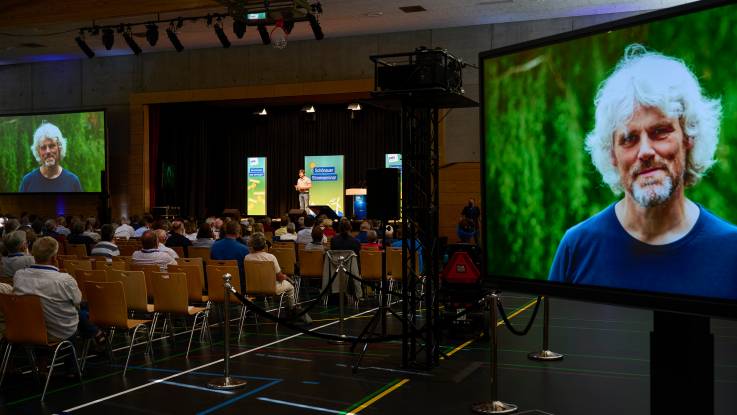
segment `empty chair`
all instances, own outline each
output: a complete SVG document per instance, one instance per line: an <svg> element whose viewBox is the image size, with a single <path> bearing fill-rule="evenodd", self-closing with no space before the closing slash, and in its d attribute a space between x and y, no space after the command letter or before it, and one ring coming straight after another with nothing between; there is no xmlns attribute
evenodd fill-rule
<svg viewBox="0 0 737 415"><path fill-rule="evenodd" d="M72 355L78 374L81 380L81 370L78 364L76 350L72 342L68 340L53 342L49 341L43 312L39 296L27 295L0 294L0 308L6 319L6 329L4 335L4 339L7 343L0 367L0 385L1 385L9 362L14 345L30 347L41 347L52 348L54 351L50 366L41 397L42 402L45 398L45 394L54 369L55 362L59 351L71 349ZM35 370L35 362L32 362Z"/></svg>
<svg viewBox="0 0 737 415"><path fill-rule="evenodd" d="M239 292L243 292L240 285L239 270L237 266L222 266L208 265L207 269L208 293L208 298L210 303L221 304L225 301L225 297L223 274L231 274L231 285ZM231 304L241 304L241 310L239 320L239 339L242 333L245 316L247 310L245 305L241 303L231 292L228 299Z"/></svg>
<svg viewBox="0 0 737 415"><path fill-rule="evenodd" d="M64 263L64 268L63 266L64 271L73 276L75 275L76 270L80 269L81 270L91 270L93 269L92 265L92 261L88 260L82 260L76 259L74 260L65 260Z"/></svg>
<svg viewBox="0 0 737 415"><path fill-rule="evenodd" d="M171 246L173 247L168 247L170 248L177 254L178 258L185 258L184 249L182 246Z"/></svg>
<svg viewBox="0 0 737 415"><path fill-rule="evenodd" d="M87 246L83 244L75 244L67 243L66 246L66 254L69 255L76 255L80 257L83 257L88 255L87 248Z"/></svg>
<svg viewBox="0 0 737 415"><path fill-rule="evenodd" d="M360 268L361 278L366 281L375 281L382 282L382 258L384 254L383 252L376 250L361 250L359 255L360 259ZM381 297L378 298L381 302Z"/></svg>
<svg viewBox="0 0 737 415"><path fill-rule="evenodd" d="M208 266L209 265L220 266L238 266L238 261L234 259L228 260L217 260L211 259L207 261Z"/></svg>
<svg viewBox="0 0 737 415"><path fill-rule="evenodd" d="M189 258L201 258L205 266L210 259L210 247L196 247L192 246L188 248L188 252Z"/></svg>
<svg viewBox="0 0 737 415"><path fill-rule="evenodd" d="M79 259L77 255L57 255L57 260L59 268L64 268L64 261L69 260L74 260Z"/></svg>
<svg viewBox="0 0 737 415"><path fill-rule="evenodd" d="M107 282L107 274L105 270L96 270L76 269L72 275L75 279L80 290L82 295L82 300L86 301L85 282L89 281L102 282Z"/></svg>
<svg viewBox="0 0 737 415"><path fill-rule="evenodd" d="M136 244L122 244L118 246L120 253L121 256L125 256L130 257L136 251L140 249L140 246Z"/></svg>
<svg viewBox="0 0 737 415"><path fill-rule="evenodd" d="M199 319L201 323L200 330L203 335L207 328L206 307L195 307L189 305L189 297L186 273L154 272L151 277L154 299L154 307L158 313L166 313L171 332L171 336L175 341L174 332L174 326L170 316L173 314L187 317L194 316L193 324L185 357L188 358L194 333L197 327L197 322Z"/></svg>
<svg viewBox="0 0 737 415"><path fill-rule="evenodd" d="M101 329L107 329L111 339L116 329L128 331L133 330L123 373L125 375L132 351L139 329L143 328L149 330L146 352L148 352L151 340L151 330L149 326L152 320L148 319L144 320L128 319L128 307L123 283L119 281L111 282L95 282L87 281L85 285L89 310L90 321ZM86 345L82 362L86 361L86 352L88 348Z"/></svg>
<svg viewBox="0 0 737 415"><path fill-rule="evenodd" d="M131 263L130 266L130 270L135 271L143 271L145 275L146 284L149 295L153 295L153 288L151 284L151 277L153 273L162 271L160 265L143 265Z"/></svg>
<svg viewBox="0 0 737 415"><path fill-rule="evenodd" d="M122 281L125 290L128 309L136 312L147 313L151 313L155 311L153 304L149 304L148 299L149 296L147 288L145 275L143 271L138 271L116 270L112 269L107 271L107 280L110 282Z"/></svg>
<svg viewBox="0 0 737 415"><path fill-rule="evenodd" d="M323 273L324 252L320 251L308 251L304 250L300 251L299 258L300 271L299 275L301 279L305 278L312 279L319 279L322 283Z"/></svg>
<svg viewBox="0 0 737 415"><path fill-rule="evenodd" d="M204 276L201 267L197 265L169 265L166 271L173 273L185 273L187 277L188 286L189 300L192 302L206 303L208 299L207 295L203 295L204 283Z"/></svg>
<svg viewBox="0 0 737 415"><path fill-rule="evenodd" d="M260 261L244 260L244 268L246 276L246 286L244 292L247 294L257 296L267 296L267 297L279 295L279 304L277 310L277 319L280 315L285 291L277 295L276 288L276 271L272 261ZM278 328L278 322L275 327Z"/></svg>
<svg viewBox="0 0 737 415"><path fill-rule="evenodd" d="M130 265L133 263L132 256L125 256L121 255L119 256L114 256L112 259L113 264L115 265L117 270L120 267L119 263L123 264L124 269L130 269Z"/></svg>

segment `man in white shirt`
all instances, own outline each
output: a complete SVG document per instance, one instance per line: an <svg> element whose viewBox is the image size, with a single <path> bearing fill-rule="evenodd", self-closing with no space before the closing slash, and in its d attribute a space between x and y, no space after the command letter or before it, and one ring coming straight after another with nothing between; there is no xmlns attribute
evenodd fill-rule
<svg viewBox="0 0 737 415"><path fill-rule="evenodd" d="M133 227L130 226L128 218L125 216L120 217L120 225L115 229L114 238L124 238L129 239L134 236L135 231Z"/></svg>
<svg viewBox="0 0 737 415"><path fill-rule="evenodd" d="M175 259L165 252L161 252L158 248L158 239L156 235L153 231L148 230L142 234L141 239L142 249L133 253L132 258L132 263L140 265L159 265L165 271L168 265L176 265L177 263Z"/></svg>
<svg viewBox="0 0 737 415"><path fill-rule="evenodd" d="M151 225L153 222L153 217L149 215L144 215L143 219L142 220L142 226L135 230L134 233L134 237L138 237L140 238L143 234L144 232L150 230Z"/></svg>
<svg viewBox="0 0 737 415"><path fill-rule="evenodd" d="M168 238L167 232L162 229L157 229L153 231L156 235L158 240L158 250L167 254L175 260L179 258L177 253L172 249L164 245Z"/></svg>
<svg viewBox="0 0 737 415"><path fill-rule="evenodd" d="M297 233L296 243L305 244L311 243L313 239L312 234L312 229L315 224L315 217L311 216L307 216L304 220L305 227ZM325 243L327 242L327 238L323 234L322 242Z"/></svg>
<svg viewBox="0 0 737 415"><path fill-rule="evenodd" d="M305 169L300 169L298 173L298 179L295 185L295 189L299 192L299 199L300 209L304 210L308 208L309 202L309 190L312 186L311 179L305 175Z"/></svg>

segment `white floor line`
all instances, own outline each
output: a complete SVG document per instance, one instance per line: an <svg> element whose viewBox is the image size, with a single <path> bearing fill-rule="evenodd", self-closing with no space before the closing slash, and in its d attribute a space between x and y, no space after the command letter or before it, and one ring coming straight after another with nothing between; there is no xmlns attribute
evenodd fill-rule
<svg viewBox="0 0 737 415"><path fill-rule="evenodd" d="M159 383L167 381L192 372L198 371L204 368L223 362L224 358L184 371L159 379L113 394L100 398L65 410L62 412L72 412L90 406L142 389L146 388ZM241 352L231 356L231 359L254 352L303 335L305 333L298 333L270 343ZM346 320L366 314L374 311L378 308L374 308L351 316L346 318ZM327 327L338 323L337 320L309 330L312 331Z"/></svg>

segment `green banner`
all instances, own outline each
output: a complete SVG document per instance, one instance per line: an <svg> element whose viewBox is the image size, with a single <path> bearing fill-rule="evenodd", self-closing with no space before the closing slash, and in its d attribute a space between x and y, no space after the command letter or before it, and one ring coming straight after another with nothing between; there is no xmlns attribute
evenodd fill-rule
<svg viewBox="0 0 737 415"><path fill-rule="evenodd" d="M266 215L267 176L266 169L266 157L249 157L247 161L247 215Z"/></svg>
<svg viewBox="0 0 737 415"><path fill-rule="evenodd" d="M309 202L310 205L326 205L333 209L340 216L344 216L344 177L343 168L344 158L341 154L331 156L305 156L305 168L307 176L312 180L312 188L310 189Z"/></svg>

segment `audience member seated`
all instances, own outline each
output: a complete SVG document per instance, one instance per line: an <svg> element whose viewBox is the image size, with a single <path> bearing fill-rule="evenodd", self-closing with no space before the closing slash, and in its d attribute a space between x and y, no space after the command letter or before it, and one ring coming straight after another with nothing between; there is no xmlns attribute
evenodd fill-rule
<svg viewBox="0 0 737 415"><path fill-rule="evenodd" d="M73 222L71 234L67 237L67 241L71 244L83 244L86 246L86 250L89 255L92 247L95 243L93 239L89 236L83 235L84 229L84 225L81 221Z"/></svg>
<svg viewBox="0 0 737 415"><path fill-rule="evenodd" d="M99 346L105 341L103 333L88 321L88 313L85 307L78 311L81 299L81 293L75 280L72 276L66 273L61 273L55 265L59 245L57 241L50 237L42 237L34 245L32 252L36 264L24 269L17 271L13 279L13 290L16 295L36 295L40 297L49 340L54 341L68 340L74 336L78 328L83 337L94 337ZM71 368L70 361L65 361L68 372Z"/></svg>
<svg viewBox="0 0 737 415"><path fill-rule="evenodd" d="M142 249L134 252L132 256L132 260L134 264L143 265L159 265L162 270L166 270L168 265L176 265L177 263L173 257L166 253L159 250L158 245L159 245L158 238L154 231L149 230L144 232L140 238Z"/></svg>
<svg viewBox="0 0 737 415"><path fill-rule="evenodd" d="M140 222L139 221L140 226L136 229L134 233L134 237L139 238L143 235L143 233L149 230L151 230L151 226L153 222L153 217L150 215L144 215Z"/></svg>
<svg viewBox="0 0 737 415"><path fill-rule="evenodd" d="M276 257L268 252L264 252L266 245L266 241L262 233L256 233L251 238L253 251L245 256L245 261L270 261L274 263L275 275L276 293L280 295L283 291L287 305L288 315L293 316L298 312L296 296L293 284L288 280L286 275L282 273ZM309 324L312 320L306 313L301 317L301 321Z"/></svg>
<svg viewBox="0 0 737 415"><path fill-rule="evenodd" d="M64 235L65 237L70 235L71 231L70 229L66 227L66 220L64 216L59 216L56 220L56 224L55 229L54 229L57 234Z"/></svg>
<svg viewBox="0 0 737 415"><path fill-rule="evenodd" d="M339 226L340 233L332 238L330 248L332 250L351 250L358 255L361 247L357 239L351 235L352 226L348 219L342 219Z"/></svg>
<svg viewBox="0 0 737 415"><path fill-rule="evenodd" d="M296 242L302 244L309 244L312 240L312 232L316 222L315 217L311 216L307 216L304 220L305 227L297 233L297 237ZM327 238L323 236L322 242L327 242Z"/></svg>
<svg viewBox="0 0 737 415"><path fill-rule="evenodd" d="M322 227L316 225L312 229L311 235L312 239L307 245L306 243L305 250L312 251L320 251L324 252L325 249L323 243L325 240Z"/></svg>
<svg viewBox="0 0 737 415"><path fill-rule="evenodd" d="M272 232L274 231L272 227L272 221L270 217L269 216L265 216L263 222L263 226L264 232Z"/></svg>
<svg viewBox="0 0 737 415"><path fill-rule="evenodd" d="M333 221L330 219L325 218L322 222L323 233L326 237L333 237L337 234L333 228Z"/></svg>
<svg viewBox="0 0 737 415"><path fill-rule="evenodd" d="M396 228L396 230L392 229L391 225L387 225L385 237L387 241L389 246L393 247L397 247L401 248L403 243L402 236L401 227ZM421 273L423 269L423 252L424 248L420 240L417 237L415 240L415 246L417 250L418 260L418 265ZM408 241L408 245L412 243L412 241Z"/></svg>
<svg viewBox="0 0 737 415"><path fill-rule="evenodd" d="M185 230L183 222L179 221L174 221L171 226L171 230L168 239L166 239L165 246L168 247L174 247L176 246L183 247L183 251L185 255L185 257L188 256L188 252L187 247L192 245L192 243L185 235Z"/></svg>
<svg viewBox="0 0 737 415"><path fill-rule="evenodd" d="M367 249L374 249L381 250L383 246L382 242L379 241L376 231L372 229L372 230L367 231L367 242L361 244L361 247Z"/></svg>
<svg viewBox="0 0 737 415"><path fill-rule="evenodd" d="M241 232L239 223L235 221L228 221L223 227L224 237L216 241L211 248L211 258L217 260L236 260L239 267L241 287L245 286L245 281L243 267L243 261L249 250L247 246L238 241Z"/></svg>
<svg viewBox="0 0 737 415"><path fill-rule="evenodd" d="M279 237L279 241L288 241L295 242L297 239L296 227L295 224L291 222L287 224L286 229L286 233L285 233L280 236Z"/></svg>
<svg viewBox="0 0 737 415"><path fill-rule="evenodd" d="M209 248L213 246L214 240L214 236L211 229L210 225L207 223L202 223L199 227L196 240L192 244L192 246L197 247L205 247Z"/></svg>
<svg viewBox="0 0 737 415"><path fill-rule="evenodd" d="M288 215L281 215L280 227L274 231L274 235L276 238L276 236L280 237L285 234L287 233L287 225L290 223Z"/></svg>
<svg viewBox="0 0 737 415"><path fill-rule="evenodd" d="M166 246L165 243L168 238L167 232L163 229L155 229L153 232L156 234L158 242L158 247L159 251L163 252L170 256L175 260L178 259L178 254L172 249Z"/></svg>
<svg viewBox="0 0 737 415"><path fill-rule="evenodd" d="M134 236L135 230L130 224L129 219L125 216L120 217L120 225L115 229L114 238L122 238L129 239Z"/></svg>
<svg viewBox="0 0 737 415"><path fill-rule="evenodd" d="M185 236L190 242L194 242L197 238L198 229L197 228L196 222L191 220L185 220L184 222Z"/></svg>
<svg viewBox="0 0 737 415"><path fill-rule="evenodd" d="M221 233L224 223L224 221L220 218L215 218L212 223L212 231L215 239L218 240L222 237Z"/></svg>
<svg viewBox="0 0 737 415"><path fill-rule="evenodd" d="M471 219L462 217L459 222L456 229L457 235L461 243L470 243L471 239L476 237L476 230Z"/></svg>
<svg viewBox="0 0 737 415"><path fill-rule="evenodd" d="M28 254L27 241L27 236L25 232L21 230L16 230L4 236L4 245L8 255L2 258L2 276L8 278L12 278L17 271L34 264L34 257Z"/></svg>
<svg viewBox="0 0 737 415"><path fill-rule="evenodd" d="M361 243L367 243L367 233L370 229L371 231L371 226L369 222L367 221L363 221L360 225L359 232L356 238Z"/></svg>
<svg viewBox="0 0 737 415"><path fill-rule="evenodd" d="M95 229L97 229L98 223L96 218L91 217L86 220L85 229L83 235L90 237L95 243L99 242L101 237L99 233L95 232Z"/></svg>
<svg viewBox="0 0 737 415"><path fill-rule="evenodd" d="M91 255L105 257L107 262L111 262L113 256L119 256L120 252L117 246L113 241L113 227L109 224L104 224L101 229L101 240L91 249Z"/></svg>
<svg viewBox="0 0 737 415"><path fill-rule="evenodd" d="M18 229L26 233L26 235L27 249L30 251L34 242L35 242L38 237L36 233L32 228L28 227L22 227Z"/></svg>

